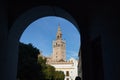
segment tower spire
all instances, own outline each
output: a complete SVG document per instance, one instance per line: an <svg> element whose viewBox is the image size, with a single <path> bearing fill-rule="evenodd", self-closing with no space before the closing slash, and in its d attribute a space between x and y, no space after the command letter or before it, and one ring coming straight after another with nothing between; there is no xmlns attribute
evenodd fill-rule
<svg viewBox="0 0 120 80"><path fill-rule="evenodd" d="M58 30L56 36L56 40L53 41L53 49L52 60L56 62L61 61L66 61L66 44L64 40L62 40L62 34L60 26L60 24L58 24Z"/></svg>
<svg viewBox="0 0 120 80"><path fill-rule="evenodd" d="M58 29L56 37L57 41L59 38L61 41L62 37L62 33L60 28L60 24L58 22Z"/></svg>

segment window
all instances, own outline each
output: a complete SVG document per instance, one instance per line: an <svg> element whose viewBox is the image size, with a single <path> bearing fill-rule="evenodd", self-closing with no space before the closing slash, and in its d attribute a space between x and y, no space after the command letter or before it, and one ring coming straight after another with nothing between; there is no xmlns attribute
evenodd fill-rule
<svg viewBox="0 0 120 80"><path fill-rule="evenodd" d="M69 80L69 78L65 79L68 80Z"/></svg>
<svg viewBox="0 0 120 80"><path fill-rule="evenodd" d="M69 76L69 71L66 71L66 76Z"/></svg>
<svg viewBox="0 0 120 80"><path fill-rule="evenodd" d="M59 39L59 36L57 36L57 39Z"/></svg>

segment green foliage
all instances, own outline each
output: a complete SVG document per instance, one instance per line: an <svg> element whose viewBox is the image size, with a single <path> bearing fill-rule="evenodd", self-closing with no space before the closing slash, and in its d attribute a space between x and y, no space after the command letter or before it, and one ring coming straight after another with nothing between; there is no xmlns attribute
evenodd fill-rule
<svg viewBox="0 0 120 80"><path fill-rule="evenodd" d="M64 80L65 77L64 72L60 71L55 71L54 78L54 80Z"/></svg>
<svg viewBox="0 0 120 80"><path fill-rule="evenodd" d="M44 80L64 80L65 77L64 72L60 71L55 71L55 68L53 66L46 64L46 58L44 59L40 56L38 59L39 66L40 64L42 68L42 72L44 75Z"/></svg>
<svg viewBox="0 0 120 80"><path fill-rule="evenodd" d="M53 76L53 72L55 72L55 68L54 67L47 64L46 63L46 59L44 59L40 56L38 59L38 64L41 65L42 69L42 73L44 74L44 80L52 80L54 75Z"/></svg>
<svg viewBox="0 0 120 80"><path fill-rule="evenodd" d="M21 43L19 45L19 54L18 65L17 78L21 80L64 80L65 75L64 74L62 71L55 71L55 68L53 66L46 64L46 58L43 59L43 58L39 56L38 58L38 56L40 53L38 49L32 46L32 44L27 44L29 45Z"/></svg>
<svg viewBox="0 0 120 80"><path fill-rule="evenodd" d="M39 64L44 68L45 65L46 67L46 59L43 59L40 55L38 58L38 62L37 60L38 64Z"/></svg>
<svg viewBox="0 0 120 80"><path fill-rule="evenodd" d="M45 75L45 79L48 80L52 80L54 76L53 72L54 73L55 72L55 68L53 66L47 65L46 64L46 69L43 70L43 71Z"/></svg>

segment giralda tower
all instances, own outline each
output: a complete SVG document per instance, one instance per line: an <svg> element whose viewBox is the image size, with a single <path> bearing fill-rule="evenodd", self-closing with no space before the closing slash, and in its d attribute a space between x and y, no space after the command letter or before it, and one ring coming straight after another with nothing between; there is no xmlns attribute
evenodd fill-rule
<svg viewBox="0 0 120 80"><path fill-rule="evenodd" d="M59 62L66 61L66 44L64 40L62 38L62 33L60 27L60 25L58 25L58 30L56 36L56 40L53 41L53 49L52 60L56 62Z"/></svg>

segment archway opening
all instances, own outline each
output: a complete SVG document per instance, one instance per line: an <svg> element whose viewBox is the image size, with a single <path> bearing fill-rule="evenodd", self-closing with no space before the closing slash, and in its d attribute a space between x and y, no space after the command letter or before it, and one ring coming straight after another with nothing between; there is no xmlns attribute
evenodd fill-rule
<svg viewBox="0 0 120 80"><path fill-rule="evenodd" d="M9 67L11 67L11 71L13 71L13 74L9 74L9 77L6 78L14 80L16 80L16 77L15 79L17 72L16 69L17 71L18 54L15 53L18 53L19 40L22 34L29 24L34 21L40 18L47 16L56 16L64 18L71 22L71 23L75 25L75 26L78 30L80 32L79 28L77 24L73 18L72 16L62 9L57 7L43 6L39 6L41 7L37 7L29 10L22 15L16 20L11 29L10 32L8 39L8 53L12 53L14 56L15 57L7 62L12 64L10 65L8 64ZM8 56L6 57L11 57L11 54ZM54 7L54 11L53 9Z"/></svg>
<svg viewBox="0 0 120 80"><path fill-rule="evenodd" d="M46 59L46 65L50 65L54 67L55 69L55 71L61 71L63 72L65 76L64 75L64 80L68 79L70 80L74 80L77 75L78 77L78 66L79 58L78 56L80 48L80 34L73 24L67 20L63 18L54 16L46 16L48 17L43 17L34 21L30 24L28 26L24 31L20 39L20 44L23 44L22 47L24 48L24 44L27 44L29 47L30 45L30 44L38 49L40 54L38 56L38 60L37 58L38 65L40 65L41 57L45 59ZM29 77L30 71L29 73L23 74L27 69L25 71L26 66L35 65L31 63L32 62L37 63L35 58L35 62L32 59L37 57L28 56L30 55L34 55L32 53L28 51L29 53L29 54L25 53L26 49L23 53L20 51L19 56L18 67L19 67L17 79L18 78L20 79L24 77L20 77L23 76L27 74L27 77ZM43 71L42 69L41 73L38 73L38 74L47 79L51 79L52 78L50 77L55 78L49 75L49 78L46 78L44 74L43 76L44 71L47 69L41 68L45 70ZM22 49L21 49L21 45L19 50L20 50L24 50ZM24 55L26 56L24 57L20 57L23 55ZM28 63L24 64L23 63L27 62L28 60ZM32 61L30 63L29 65L29 61ZM28 59L32 58L31 59L31 60ZM44 64L43 68L45 66ZM33 66L31 67L35 68ZM26 55L24 54L28 54ZM53 72L52 70L51 72ZM81 72L80 70L79 72Z"/></svg>

